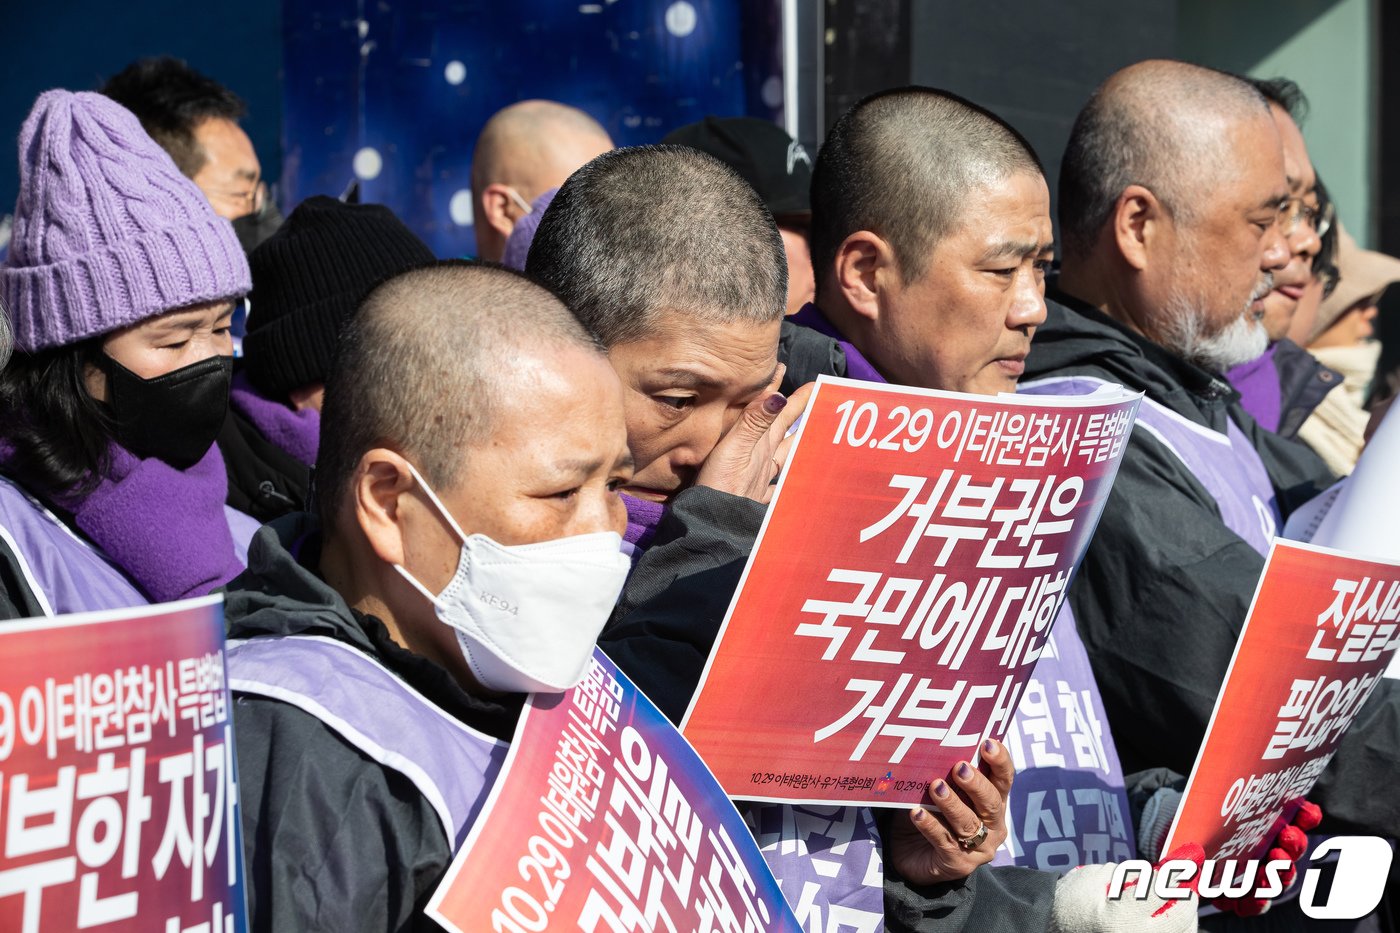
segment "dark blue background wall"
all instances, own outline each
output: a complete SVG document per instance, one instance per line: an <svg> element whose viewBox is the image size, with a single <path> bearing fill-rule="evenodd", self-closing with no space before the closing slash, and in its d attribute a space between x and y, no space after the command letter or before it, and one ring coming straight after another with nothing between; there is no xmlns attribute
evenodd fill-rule
<svg viewBox="0 0 1400 933"><path fill-rule="evenodd" d="M379 0L296 0L285 5L284 196L291 203L315 193L339 195L358 179L363 200L390 205L441 256L474 252L469 171L475 139L485 121L500 108L521 99L546 98L580 107L602 122L619 146L655 142L671 129L710 114L781 117L779 3L774 0L603 0L589 3L554 0Z"/></svg>
<svg viewBox="0 0 1400 933"><path fill-rule="evenodd" d="M19 128L39 92L54 87L91 91L131 61L146 55L173 54L233 89L249 103L250 115L244 123L262 160L265 176L274 181L281 173L279 137L282 102L280 73L282 43L281 0L240 0L236 3L190 0L5 0L0 28L0 216L12 212L17 190L16 140Z"/></svg>
<svg viewBox="0 0 1400 933"><path fill-rule="evenodd" d="M0 216L10 212L17 192L15 135L36 95L47 88L92 89L136 57L166 53L181 57L245 97L251 110L245 123L270 181L278 181L284 208L316 192L339 195L358 177L362 200L388 204L442 256L474 252L468 176L475 137L490 114L516 100L539 96L580 106L601 121L620 145L654 142L671 129L710 113L781 118L779 0L237 0L11 0L0 33Z"/></svg>

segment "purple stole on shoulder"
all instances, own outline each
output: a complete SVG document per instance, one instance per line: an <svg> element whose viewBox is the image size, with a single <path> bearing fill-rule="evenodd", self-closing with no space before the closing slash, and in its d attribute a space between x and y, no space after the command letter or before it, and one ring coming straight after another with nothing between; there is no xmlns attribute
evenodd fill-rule
<svg viewBox="0 0 1400 933"><path fill-rule="evenodd" d="M368 655L343 642L319 636L258 637L227 644L230 691L266 697L290 704L315 717L372 760L409 778L439 816L444 832L454 851L471 827L504 761L508 745L469 727L442 710Z"/></svg>

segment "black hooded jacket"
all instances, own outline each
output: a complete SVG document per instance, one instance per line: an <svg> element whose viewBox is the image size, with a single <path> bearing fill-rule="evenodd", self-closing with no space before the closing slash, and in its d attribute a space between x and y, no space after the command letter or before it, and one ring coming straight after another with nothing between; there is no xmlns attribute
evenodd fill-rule
<svg viewBox="0 0 1400 933"><path fill-rule="evenodd" d="M1179 458L1149 431L1134 429L1116 482L1069 597L1101 692L1125 772L1161 766L1189 774L1263 568L1264 557L1223 523L1216 501ZM1284 516L1334 480L1323 463L1305 445L1261 429L1238 403L1238 394L1222 379L1190 364L1072 298L1056 294L1046 323L1036 334L1022 384L1050 376L1087 376L1125 385L1200 426L1223 433L1232 420L1258 452ZM1332 826L1394 836L1400 833L1400 800L1385 791L1400 767L1400 682L1384 681L1367 702L1313 794Z"/></svg>
<svg viewBox="0 0 1400 933"><path fill-rule="evenodd" d="M225 464L228 483L226 504L264 523L306 508L312 470L262 436L255 425L231 406L217 440Z"/></svg>
<svg viewBox="0 0 1400 933"><path fill-rule="evenodd" d="M247 870L246 888L251 931L408 931L440 929L422 910L451 862L453 851L437 813L409 778L370 759L317 718L292 705L261 696L234 693L234 712L239 786ZM337 639L378 661L452 717L494 737L510 741L524 698L519 694L489 701L466 693L444 668L395 644L380 620L353 610L318 574L319 544L315 519L296 513L258 531L250 549L248 571L231 583L225 602L230 639L313 635Z"/></svg>

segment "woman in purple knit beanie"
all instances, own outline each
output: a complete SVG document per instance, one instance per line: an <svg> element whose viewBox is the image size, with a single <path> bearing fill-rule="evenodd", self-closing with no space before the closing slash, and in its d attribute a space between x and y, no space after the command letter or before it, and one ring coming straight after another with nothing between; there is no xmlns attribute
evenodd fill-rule
<svg viewBox="0 0 1400 933"><path fill-rule="evenodd" d="M249 268L233 231L127 110L101 95L53 90L39 96L19 135L20 187L9 254L0 272L0 298L13 325L16 353L0 381L0 527L19 565L0 575L18 612L61 612L165 601L209 593L238 574L256 522L225 507L227 482L215 439L227 415L232 354L229 326L233 302L250 290Z"/></svg>

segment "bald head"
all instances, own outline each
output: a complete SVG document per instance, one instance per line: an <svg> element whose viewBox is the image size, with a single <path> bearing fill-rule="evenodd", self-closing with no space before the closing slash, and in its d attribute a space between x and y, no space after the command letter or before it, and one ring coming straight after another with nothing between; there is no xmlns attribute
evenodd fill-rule
<svg viewBox="0 0 1400 933"><path fill-rule="evenodd" d="M1062 163L1059 184L1059 206L1064 255L1070 259L1088 254L1125 188L1137 184L1149 189L1178 222L1190 224L1195 208L1209 201L1218 188L1233 181L1241 171L1241 161L1250 157L1233 145L1238 127L1254 121L1271 121L1267 103L1259 92L1243 80L1214 70L1177 61L1153 60L1132 65L1114 74L1095 92L1077 118Z"/></svg>
<svg viewBox="0 0 1400 933"><path fill-rule="evenodd" d="M471 173L479 256L499 261L512 228L529 204L546 191L560 186L576 169L614 146L607 132L594 118L576 108L546 100L525 100L497 112L486 124L476 142Z"/></svg>
<svg viewBox="0 0 1400 933"><path fill-rule="evenodd" d="M982 191L1018 173L1042 174L1040 163L1029 143L1015 130L992 113L953 94L932 88L910 87L875 94L859 102L835 123L819 153L812 184L812 256L819 298L843 240L862 229L876 233L892 245L902 278L910 282L922 278L924 264L937 242L959 227L964 205Z"/></svg>
<svg viewBox="0 0 1400 933"><path fill-rule="evenodd" d="M492 433L500 400L512 393L528 391L526 362L573 350L602 355L603 350L556 297L512 270L467 261L445 261L391 278L370 293L343 332L335 364L327 383L317 474L318 505L324 518L335 514L355 467L364 453L376 447L390 447L413 461L437 489L452 488L465 463L464 449Z"/></svg>

